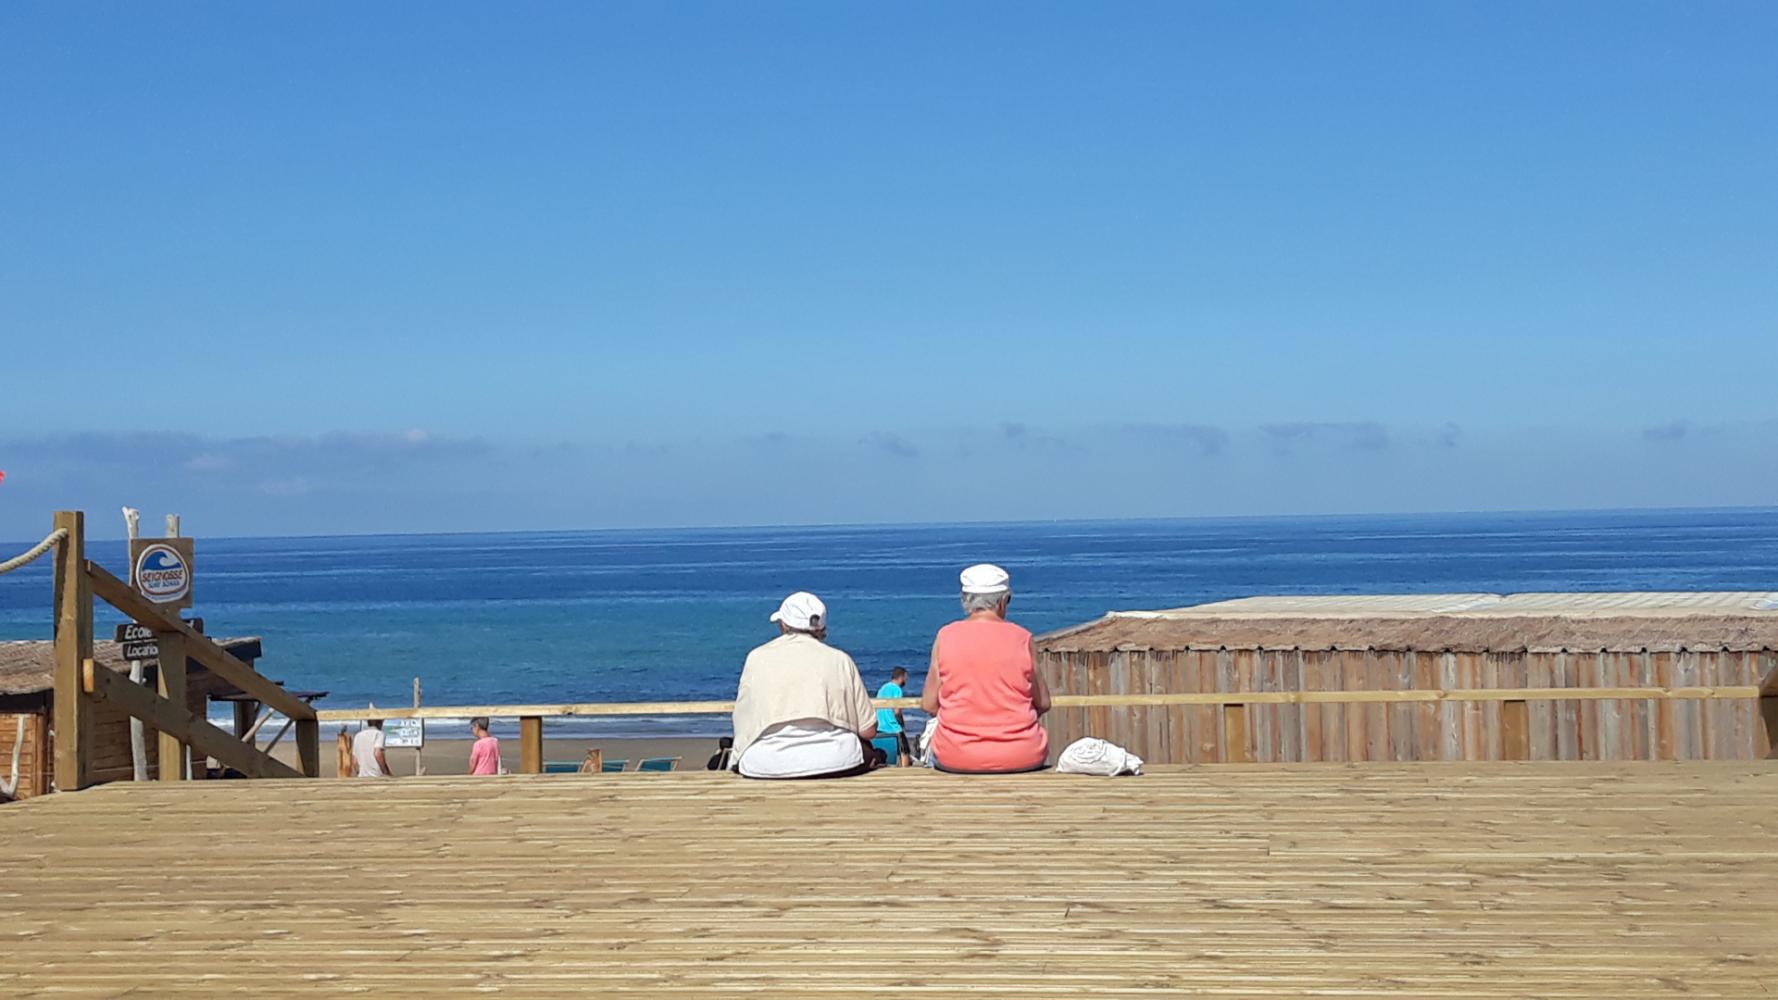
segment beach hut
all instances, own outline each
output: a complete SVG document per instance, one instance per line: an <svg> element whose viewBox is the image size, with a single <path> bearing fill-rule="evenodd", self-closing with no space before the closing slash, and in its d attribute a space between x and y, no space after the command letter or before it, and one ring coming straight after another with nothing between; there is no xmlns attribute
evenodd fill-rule
<svg viewBox="0 0 1778 1000"><path fill-rule="evenodd" d="M54 664L53 643L46 641L0 642L0 788L12 788L11 797L20 799L42 794L51 789L53 738ZM134 778L129 716L116 709L102 704L95 709L93 766L96 783ZM237 726L243 715L238 691L195 662L187 661L187 702L195 716L203 717L211 700L235 702ZM121 659L121 647L115 642L94 643L95 665L129 675L129 664ZM222 648L251 665L263 654L259 638L219 639ZM157 742L150 733L144 741L147 764L152 774L157 762ZM194 754L193 775L204 777L205 761ZM145 684L154 686L156 666L145 669Z"/></svg>
<svg viewBox="0 0 1778 1000"><path fill-rule="evenodd" d="M1080 736L1106 737L1152 762L1199 763L1356 761L1745 759L1767 757L1778 722L1778 593L1571 594L1258 597L1168 610L1122 612L1038 637L1039 663L1053 694L1117 696L1131 705L1060 706L1046 717L1054 752Z"/></svg>

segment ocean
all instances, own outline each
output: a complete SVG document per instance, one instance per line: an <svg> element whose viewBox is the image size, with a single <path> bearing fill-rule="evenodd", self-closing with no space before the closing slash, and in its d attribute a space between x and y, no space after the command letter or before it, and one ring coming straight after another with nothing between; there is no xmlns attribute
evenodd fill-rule
<svg viewBox="0 0 1778 1000"><path fill-rule="evenodd" d="M907 665L918 680L935 630L958 614L957 572L974 561L998 562L1013 574L1012 618L1038 633L1091 619L1113 609L1157 609L1257 594L1678 590L1778 590L1778 509L1741 509L923 525L592 531L482 534L197 539L194 594L211 636L263 636L262 671L294 688L326 689L325 707L407 706L417 676L429 705L728 699L747 649L776 634L767 618L785 593L803 588L819 594L830 608L830 641L853 654L873 691L894 665ZM0 578L0 639L50 638L50 573L48 559ZM723 730L726 718L553 721L549 732L639 735L703 734ZM124 542L92 542L91 556L123 576ZM107 637L118 617L101 604L99 633ZM0 546L0 556L26 548L23 541Z"/></svg>

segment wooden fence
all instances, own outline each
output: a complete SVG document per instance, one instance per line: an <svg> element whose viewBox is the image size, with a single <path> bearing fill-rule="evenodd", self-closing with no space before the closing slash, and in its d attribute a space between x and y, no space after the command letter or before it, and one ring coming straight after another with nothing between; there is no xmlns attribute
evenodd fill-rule
<svg viewBox="0 0 1778 1000"><path fill-rule="evenodd" d="M1040 663L1058 709L1045 720L1054 744L1090 735L1111 740L1156 763L1373 761L1754 759L1768 756L1778 722L1778 691L1761 689L1761 679L1778 678L1778 656L1768 651L1525 651L1223 649L1040 652Z"/></svg>
<svg viewBox="0 0 1778 1000"><path fill-rule="evenodd" d="M1215 745L1205 748L1214 763L1250 763L1260 760L1252 712L1263 706L1310 706L1443 707L1495 705L1500 709L1499 754L1495 760L1534 760L1531 719L1534 707L1630 700L1652 703L1689 703L1759 699L1757 686L1656 688L1526 688L1331 691L1167 692L1132 694L1057 694L1045 723L1052 733L1052 757L1064 745L1057 728L1065 713L1100 713L1103 738L1120 740L1146 759L1165 760L1143 754L1154 749L1132 735L1144 722L1138 712L1195 711L1210 720ZM520 773L540 773L543 768L543 725L545 718L594 718L603 717L730 714L733 702L700 701L694 702L600 703L442 706L364 710L336 709L317 712L321 722L345 722L369 719L412 719L517 718L520 723ZM919 698L873 699L876 708L919 709ZM1110 722L1119 717L1137 720L1123 727Z"/></svg>

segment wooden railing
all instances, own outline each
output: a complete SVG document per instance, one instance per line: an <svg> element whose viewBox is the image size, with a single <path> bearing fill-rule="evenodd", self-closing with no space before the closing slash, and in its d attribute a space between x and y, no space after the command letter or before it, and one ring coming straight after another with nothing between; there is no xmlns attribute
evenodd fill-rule
<svg viewBox="0 0 1778 1000"><path fill-rule="evenodd" d="M143 722L158 733L158 767L161 780L182 780L191 748L250 777L319 776L319 723L314 709L149 600L85 556L84 517L80 512L58 512L55 577L54 776L58 790L82 789L92 783L93 711L97 704L107 704ZM186 663L194 660L227 682L294 721L300 769L292 767L193 713L186 700ZM103 600L155 634L159 661L157 689L152 691L93 661L95 598Z"/></svg>
<svg viewBox="0 0 1778 1000"><path fill-rule="evenodd" d="M1101 707L1221 706L1225 761L1251 761L1246 709L1248 705L1375 704L1466 702L1502 702L1502 758L1509 760L1530 760L1529 702L1620 700L1670 701L1756 699L1762 692L1753 686L1651 688L1637 687L1224 692L1087 695L1053 695L1053 708ZM541 773L543 766L543 719L730 714L735 703L727 701L676 702L527 704L442 706L364 710L333 709L316 712L321 722L347 722L368 719L414 719L517 718L520 723L520 773ZM919 709L920 698L873 699L874 708Z"/></svg>

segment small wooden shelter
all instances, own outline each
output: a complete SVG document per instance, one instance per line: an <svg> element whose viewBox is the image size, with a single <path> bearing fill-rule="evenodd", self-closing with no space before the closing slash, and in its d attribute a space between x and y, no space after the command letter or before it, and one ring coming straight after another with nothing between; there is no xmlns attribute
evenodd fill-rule
<svg viewBox="0 0 1778 1000"><path fill-rule="evenodd" d="M1162 611L1113 612L1096 621L1039 636L1039 665L1054 695L1121 696L1131 707L1093 705L1058 707L1046 718L1054 751L1085 735L1110 739L1154 763L1361 761L1747 759L1768 756L1778 724L1778 593L1634 593L1630 594L1485 594L1251 598Z"/></svg>
<svg viewBox="0 0 1778 1000"><path fill-rule="evenodd" d="M17 786L11 797L22 799L47 792L51 788L54 704L54 644L48 641L0 642L0 781L11 782L14 747L18 746ZM92 783L132 779L134 774L128 713L102 704L93 711ZM239 690L193 660L187 660L186 703L195 718L205 718L210 700L238 701ZM95 666L128 676L130 667L121 657L121 647L116 642L94 642ZM220 639L217 645L250 665L263 654L259 638ZM151 734L145 741L145 759L152 774L158 766L158 742ZM146 666L144 680L148 690L155 688L157 665ZM193 774L202 777L205 769L205 758L193 753Z"/></svg>

